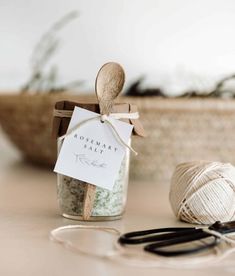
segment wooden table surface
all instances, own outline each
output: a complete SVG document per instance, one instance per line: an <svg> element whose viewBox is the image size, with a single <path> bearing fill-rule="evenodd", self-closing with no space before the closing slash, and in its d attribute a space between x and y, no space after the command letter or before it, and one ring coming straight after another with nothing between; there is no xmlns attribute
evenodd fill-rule
<svg viewBox="0 0 235 276"><path fill-rule="evenodd" d="M192 269L187 269L183 267L179 269L159 268L141 268L103 259L95 258L75 253L56 243L52 242L49 238L50 231L57 227L72 224L87 224L65 219L60 216L56 200L56 175L48 170L34 167L21 161L19 154L11 145L0 131L0 275L4 276L19 275L46 276L61 275L95 275L99 276L114 275L175 275L196 275L218 275L225 274L229 275L235 273L235 267L222 263L214 268ZM108 222L86 223L90 225L96 225L107 226L116 228L122 232L150 228L185 225L183 223L177 222L171 211L168 200L169 183L146 183L130 182L127 209L123 219L118 221ZM234 254L230 259L235 259Z"/></svg>

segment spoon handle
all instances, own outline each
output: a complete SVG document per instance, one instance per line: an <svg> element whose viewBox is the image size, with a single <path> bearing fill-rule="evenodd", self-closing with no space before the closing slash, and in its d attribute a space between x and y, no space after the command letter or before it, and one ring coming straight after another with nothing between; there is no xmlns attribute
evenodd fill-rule
<svg viewBox="0 0 235 276"><path fill-rule="evenodd" d="M94 202L96 193L96 186L92 184L88 183L86 183L86 188L84 196L83 209L83 215L82 213L83 220L89 220L90 216L91 216Z"/></svg>
<svg viewBox="0 0 235 276"><path fill-rule="evenodd" d="M90 216L91 216L94 202L96 193L96 186L92 184L88 183L87 183L84 197L83 208L83 220L89 220ZM106 102L102 101L103 102L99 102L100 112L100 114L109 114L109 112L111 107L108 103L107 105Z"/></svg>

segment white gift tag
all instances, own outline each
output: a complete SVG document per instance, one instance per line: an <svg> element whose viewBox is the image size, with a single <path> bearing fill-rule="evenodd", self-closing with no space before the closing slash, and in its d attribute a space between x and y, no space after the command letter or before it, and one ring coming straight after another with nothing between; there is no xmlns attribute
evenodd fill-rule
<svg viewBox="0 0 235 276"><path fill-rule="evenodd" d="M114 184L119 172L120 167L126 151L126 147L120 143L112 129L106 122L102 123L100 120L100 114L95 113L79 107L75 107L67 132L68 134L64 139L54 170L55 172L108 189L112 190ZM111 118L109 119L124 142L128 144L132 132L133 126L127 123ZM80 127L76 128L76 126L89 118L97 118L81 125Z"/></svg>

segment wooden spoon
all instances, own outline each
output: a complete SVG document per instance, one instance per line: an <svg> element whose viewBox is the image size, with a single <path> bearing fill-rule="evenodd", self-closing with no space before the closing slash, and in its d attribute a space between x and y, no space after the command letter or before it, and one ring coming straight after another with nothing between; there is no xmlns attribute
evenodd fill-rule
<svg viewBox="0 0 235 276"><path fill-rule="evenodd" d="M113 106L114 101L120 93L123 87L125 80L125 74L123 69L118 63L110 62L103 65L98 72L96 79L95 85L95 89L99 105L100 110L100 114L105 114L109 115L111 110ZM87 183L87 187L86 189L83 207L83 219L88 221L91 215L96 191L96 186L91 184Z"/></svg>
<svg viewBox="0 0 235 276"><path fill-rule="evenodd" d="M109 115L110 112L112 108L114 101L120 93L123 87L125 80L125 74L123 68L118 64L113 62L109 62L109 63L104 64L100 69L97 75L96 80L95 87L96 93L98 100L101 114L105 114Z"/></svg>

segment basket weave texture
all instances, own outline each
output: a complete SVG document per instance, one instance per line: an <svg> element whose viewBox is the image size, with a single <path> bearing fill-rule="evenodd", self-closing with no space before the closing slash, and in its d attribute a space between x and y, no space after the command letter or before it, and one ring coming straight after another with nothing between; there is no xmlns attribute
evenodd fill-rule
<svg viewBox="0 0 235 276"><path fill-rule="evenodd" d="M235 100L214 99L166 98L150 97L132 98L122 97L120 101L136 104L140 113L142 123L147 133L148 137L144 139L137 137L132 138L133 148L139 152L138 157L132 157L130 175L132 179L139 180L154 181L157 183L168 183L175 167L178 163L187 161L200 159L227 162L235 164ZM56 94L54 95L44 94L42 95L0 95L0 122L4 130L8 135L11 140L23 154L25 158L35 163L53 167L56 156L56 142L51 136L54 103L61 100L84 101L93 98L88 96L74 96L66 94Z"/></svg>
<svg viewBox="0 0 235 276"><path fill-rule="evenodd" d="M176 165L180 163L195 160L206 160L228 162L235 164L235 100L213 99L197 99L191 98L182 99L170 98L166 99L152 98L137 98L133 101L138 107L141 113L141 120L149 136L145 140L137 139L133 140L133 147L140 151L138 158L133 158L131 163L132 169L132 178L153 180L159 183L169 183Z"/></svg>

